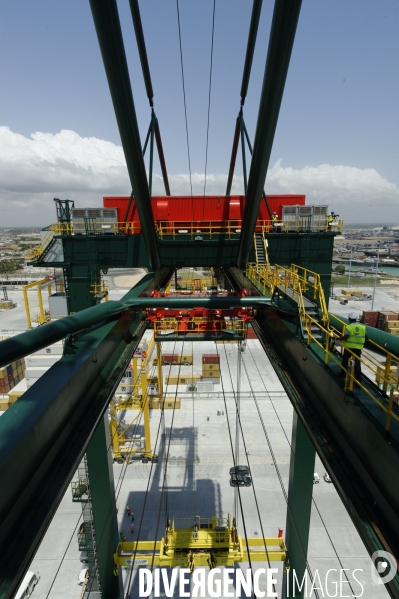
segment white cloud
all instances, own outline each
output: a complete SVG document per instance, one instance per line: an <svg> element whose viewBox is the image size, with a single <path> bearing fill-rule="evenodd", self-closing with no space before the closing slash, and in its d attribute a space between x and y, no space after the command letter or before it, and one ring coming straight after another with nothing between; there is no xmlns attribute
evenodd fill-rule
<svg viewBox="0 0 399 599"><path fill-rule="evenodd" d="M131 189L122 148L110 142L94 138L83 138L73 131L63 130L55 135L37 132L27 138L3 126L0 130L0 226L44 226L54 221L55 215L52 198L56 197L73 199L78 206L101 206L103 195L128 195ZM281 158L269 170L266 182L266 193L293 193L306 194L308 203L328 205L340 213L344 219L361 222L392 221L392 209L394 205L399 206L399 188L382 177L376 170L337 165L307 166L301 169L283 167ZM169 178L172 193L176 195L190 194L190 179L188 174L171 174ZM226 185L227 174L207 174L206 194L224 194ZM204 190L204 174L192 173L193 193L201 195ZM153 193L164 194L162 176L154 174ZM243 194L243 178L235 176L231 193Z"/></svg>

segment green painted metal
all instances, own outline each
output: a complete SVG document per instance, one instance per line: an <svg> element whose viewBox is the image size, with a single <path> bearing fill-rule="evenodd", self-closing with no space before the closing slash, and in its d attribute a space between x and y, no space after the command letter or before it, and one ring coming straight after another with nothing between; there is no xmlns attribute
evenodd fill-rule
<svg viewBox="0 0 399 599"><path fill-rule="evenodd" d="M288 266L293 263L301 264L320 274L325 295L328 299L331 279L331 262L335 232L316 232L307 234L301 233L271 233L267 235L270 262ZM205 267L231 267L237 265L239 233L231 233L230 238L227 234L223 235L212 234L212 238L194 242L189 236L164 235L159 245L162 266L169 268L194 267L200 264ZM103 271L113 268L150 268L143 236L118 234L114 235L102 235L94 235L91 241L96 247L98 268ZM68 269L68 283L72 283L71 300L78 307L69 309L73 312L88 306L84 303L80 308L80 295L87 297L90 292L89 283L84 284L84 279L87 274L87 255L89 251L89 242L85 234L74 236L62 236L64 255L64 262L52 262L50 266ZM252 244L249 262L256 262ZM32 265L41 266L47 263L39 259ZM76 293L72 294L76 282ZM92 296L92 303L96 302Z"/></svg>
<svg viewBox="0 0 399 599"><path fill-rule="evenodd" d="M241 128L243 129L247 143L251 155L252 157L253 151L253 150L248 133L246 127L244 119L242 114L241 119ZM264 188L262 191L262 195L265 201L269 216L270 220L272 220L272 215L269 203Z"/></svg>
<svg viewBox="0 0 399 599"><path fill-rule="evenodd" d="M292 402L299 417L332 479L348 512L352 519L366 548L370 555L389 546L391 552L398 560L399 552L399 482L395 473L399 467L399 443L396 438L386 436L384 427L371 417L369 410L358 401L355 394L345 392L342 383L330 369L325 368L324 360L295 336L295 326L284 322L278 317L277 312L269 308L260 308L254 325L263 346ZM392 597L399 598L399 574L386 587Z"/></svg>
<svg viewBox="0 0 399 599"><path fill-rule="evenodd" d="M232 296L218 297L173 296L157 298L147 297L137 297L129 293L124 296L121 301L110 301L55 321L0 342L0 366L7 364L12 361L25 356L60 340L77 333L85 331L93 327L120 319L127 313L148 307L155 308L186 309L198 307L217 310L238 307L243 308L254 307L270 303L270 299L259 296L249 297L236 297ZM70 340L71 348L73 345L73 339Z"/></svg>
<svg viewBox="0 0 399 599"><path fill-rule="evenodd" d="M122 309L120 302L110 301L77 313L56 321L44 325L0 342L0 364L5 365L17 359L30 354L78 332L87 330L94 325L97 325L103 321L103 323L118 320Z"/></svg>
<svg viewBox="0 0 399 599"><path fill-rule="evenodd" d="M90 0L91 9L114 107L132 188L134 192L149 261L151 266L155 270L161 267L157 238L150 200L149 188L143 159L138 126L128 70L117 6L116 0Z"/></svg>
<svg viewBox="0 0 399 599"><path fill-rule="evenodd" d="M119 322L106 324L82 336L74 342L72 352L64 356L41 377L0 419L0 522L0 598L4 599L13 596L27 570L32 559L60 502L92 435L102 416L129 362L144 329L139 311L127 311ZM23 529L21 533L21 514L24 519ZM112 597L104 588L105 596Z"/></svg>
<svg viewBox="0 0 399 599"><path fill-rule="evenodd" d="M161 137L159 124L157 118L155 121L154 133L155 131L155 139L157 146L159 161L161 168L163 180L164 182L165 192L167 196L171 195L166 166L166 165Z"/></svg>
<svg viewBox="0 0 399 599"><path fill-rule="evenodd" d="M57 222L71 222L71 211L74 207L74 201L68 200L61 200L57 198L54 198L54 202L56 203Z"/></svg>
<svg viewBox="0 0 399 599"><path fill-rule="evenodd" d="M138 0L129 0L131 12L140 59L147 96L149 100L151 108L153 107L153 97L154 95L151 78L146 48L139 7Z"/></svg>
<svg viewBox="0 0 399 599"><path fill-rule="evenodd" d="M252 160L249 174L247 199L243 219L238 258L238 267L245 269L249 253L252 247L254 231L272 148L280 108L301 6L301 0L276 0L273 17L262 91L257 122Z"/></svg>
<svg viewBox="0 0 399 599"><path fill-rule="evenodd" d="M232 152L231 156L229 169L228 178L226 189L226 196L229 196L231 192L231 188L233 179L236 160L238 148L238 145L240 137L240 121L237 116L235 130L233 140Z"/></svg>
<svg viewBox="0 0 399 599"><path fill-rule="evenodd" d="M240 129L241 144L242 158L243 169L244 187L244 191L245 197L247 194L247 186L248 188L247 175L246 155L245 148L245 139L243 119L242 110L241 108L239 115Z"/></svg>
<svg viewBox="0 0 399 599"><path fill-rule="evenodd" d="M393 353L394 355L399 356L399 337L396 336L376 328L368 326L366 326L366 334L368 338L379 345L384 349L389 352ZM333 326L342 332L342 325L338 318L348 324L350 323L346 318L339 316L330 313L330 321ZM372 349L374 345L370 344L370 348Z"/></svg>
<svg viewBox="0 0 399 599"><path fill-rule="evenodd" d="M262 0L254 0L252 8L250 27L248 37L246 55L244 65L242 81L240 94L241 98L241 107L244 105L249 83L255 46L259 22L262 5ZM241 127L240 126L241 122L240 117L237 117L232 149L228 178L226 190L226 196L230 195L235 166ZM245 184L246 182L246 173L245 175ZM246 183L245 185L245 194L246 192ZM240 109L240 114L243 112Z"/></svg>
<svg viewBox="0 0 399 599"><path fill-rule="evenodd" d="M262 0L254 0L253 2L250 26L248 37L245 61L244 65L242 82L240 94L241 98L241 106L243 106L247 94L254 53L257 34L262 6Z"/></svg>
<svg viewBox="0 0 399 599"><path fill-rule="evenodd" d="M298 580L302 581L306 569L313 490L313 476L315 464L316 451L296 412L294 412L292 428L291 453L288 492L287 519L285 537L290 566L290 570L287 574L287 584L290 591L282 596L287 597L304 597L303 592L299 592L293 593L293 572L294 570ZM282 592L287 591L286 587Z"/></svg>
<svg viewBox="0 0 399 599"><path fill-rule="evenodd" d="M112 565L113 555L118 544L119 540L116 504L111 449L111 443L109 427L108 414L106 413L100 422L90 442L86 452L95 532L96 544L95 548L100 576L101 589L104 597L123 598L123 590L121 572L118 576L114 575Z"/></svg>
<svg viewBox="0 0 399 599"><path fill-rule="evenodd" d="M319 274L325 297L328 304L331 282L331 267L335 233L319 232L313 233L292 233L288 234L278 233L272 233L267 235L268 251L270 263L288 267L292 264L297 264Z"/></svg>

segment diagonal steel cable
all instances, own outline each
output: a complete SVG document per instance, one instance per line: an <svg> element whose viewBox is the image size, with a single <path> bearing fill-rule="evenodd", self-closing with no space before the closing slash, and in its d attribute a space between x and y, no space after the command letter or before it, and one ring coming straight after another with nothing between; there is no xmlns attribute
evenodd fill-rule
<svg viewBox="0 0 399 599"><path fill-rule="evenodd" d="M180 16L179 5L179 0L176 0L177 14L178 23L179 41L180 53L181 69L183 92L184 108L185 116L186 136L188 159L190 182L191 196L193 196L192 184L191 165L190 153L189 142L188 125L187 112L186 102L185 85L184 75L183 60L182 46L181 35Z"/></svg>
<svg viewBox="0 0 399 599"><path fill-rule="evenodd" d="M209 87L208 104L207 123L206 146L205 167L204 190L204 197L206 190L206 184L208 153L209 130L210 116L211 93L212 85L213 56L214 42L214 34L215 14L216 0L214 0L213 5L212 31L211 46L210 74L209 79Z"/></svg>

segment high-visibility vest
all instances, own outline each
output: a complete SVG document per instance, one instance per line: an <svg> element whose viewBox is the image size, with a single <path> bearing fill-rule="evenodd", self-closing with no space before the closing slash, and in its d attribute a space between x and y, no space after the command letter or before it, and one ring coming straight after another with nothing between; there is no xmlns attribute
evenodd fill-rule
<svg viewBox="0 0 399 599"><path fill-rule="evenodd" d="M349 333L349 337L344 341L344 347L351 349L362 349L365 343L366 337L366 327L363 325L358 323L355 323L347 325L346 329Z"/></svg>
<svg viewBox="0 0 399 599"><path fill-rule="evenodd" d="M327 217L327 221L329 225L332 221L333 223L334 218L335 217L331 214L330 213Z"/></svg>
<svg viewBox="0 0 399 599"><path fill-rule="evenodd" d="M272 222L278 222L278 215L272 215Z"/></svg>

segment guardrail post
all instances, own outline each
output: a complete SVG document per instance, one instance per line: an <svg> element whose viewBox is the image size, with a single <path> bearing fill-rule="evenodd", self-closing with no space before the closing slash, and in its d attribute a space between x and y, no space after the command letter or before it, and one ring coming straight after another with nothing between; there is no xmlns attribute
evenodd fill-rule
<svg viewBox="0 0 399 599"><path fill-rule="evenodd" d="M387 415L385 427L385 434L388 434L390 429L390 425L392 413L393 399L394 389L395 388L391 387L388 405Z"/></svg>
<svg viewBox="0 0 399 599"><path fill-rule="evenodd" d="M383 392L386 392L387 390L388 382L390 375L390 369L391 367L392 355L388 353L386 363L384 380L383 385Z"/></svg>

